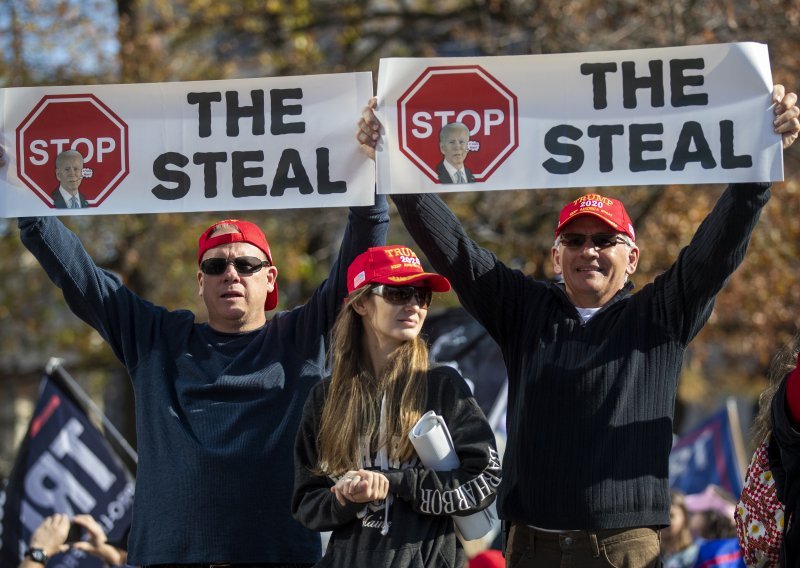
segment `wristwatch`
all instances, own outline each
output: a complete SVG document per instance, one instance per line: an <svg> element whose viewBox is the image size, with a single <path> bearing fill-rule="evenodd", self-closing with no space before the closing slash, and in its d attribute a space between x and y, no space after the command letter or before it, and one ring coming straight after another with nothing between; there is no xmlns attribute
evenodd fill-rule
<svg viewBox="0 0 800 568"><path fill-rule="evenodd" d="M43 564L41 565L46 565L49 559L47 554L44 549L40 548L30 548L25 552L25 556L31 558L35 562Z"/></svg>

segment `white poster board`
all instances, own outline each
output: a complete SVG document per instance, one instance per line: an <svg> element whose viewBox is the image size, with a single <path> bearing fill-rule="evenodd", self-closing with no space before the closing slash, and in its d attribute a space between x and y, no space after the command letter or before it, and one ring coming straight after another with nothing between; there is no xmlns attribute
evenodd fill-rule
<svg viewBox="0 0 800 568"><path fill-rule="evenodd" d="M767 46L755 43L728 44L568 54L464 58L381 59L378 88L378 116L385 130L377 155L378 193L406 193L652 184L678 184L782 180L781 137L772 131L771 78ZM442 126L460 121L464 127L450 126L440 141ZM467 179L456 182L456 169Z"/></svg>
<svg viewBox="0 0 800 568"><path fill-rule="evenodd" d="M211 211L344 206L370 204L374 201L374 166L359 150L353 134L357 117L373 90L370 72L328 75L169 83L0 89L0 143L6 151L8 165L0 170L0 217L55 215ZM80 209L65 209L67 200L59 200L59 185L70 185L66 155L63 160L65 183L56 176L56 158L63 150L77 150L83 160L83 177L79 184Z"/></svg>

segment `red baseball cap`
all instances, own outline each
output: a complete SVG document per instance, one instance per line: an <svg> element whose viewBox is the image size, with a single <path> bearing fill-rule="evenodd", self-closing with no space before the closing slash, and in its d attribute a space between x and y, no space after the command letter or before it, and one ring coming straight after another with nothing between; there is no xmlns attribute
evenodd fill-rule
<svg viewBox="0 0 800 568"><path fill-rule="evenodd" d="M494 549L487 549L477 554L470 559L468 563L468 568L505 568L506 564L505 560L501 551Z"/></svg>
<svg viewBox="0 0 800 568"><path fill-rule="evenodd" d="M201 234L198 244L198 266L206 252L215 247L235 242L245 242L253 245L260 249L265 254L270 265L274 265L268 242L264 234L258 226L251 222L234 219L227 219L216 222ZM278 286L276 280L273 291L267 297L265 303L265 312L274 309L278 301ZM216 235L211 235L217 227L222 224L235 226L239 233L227 233Z"/></svg>
<svg viewBox="0 0 800 568"><path fill-rule="evenodd" d="M635 232L629 217L622 203L618 200L596 194L587 194L569 203L562 208L555 233L557 237L561 232L564 226L578 217L584 215L590 215L596 217L617 231L625 234L635 241Z"/></svg>
<svg viewBox="0 0 800 568"><path fill-rule="evenodd" d="M348 268L348 294L369 283L374 283L398 286L422 284L428 286L433 292L448 292L451 287L449 281L443 276L433 273L424 272L420 261L414 251L407 247L396 245L385 246L368 248L365 252L357 256Z"/></svg>

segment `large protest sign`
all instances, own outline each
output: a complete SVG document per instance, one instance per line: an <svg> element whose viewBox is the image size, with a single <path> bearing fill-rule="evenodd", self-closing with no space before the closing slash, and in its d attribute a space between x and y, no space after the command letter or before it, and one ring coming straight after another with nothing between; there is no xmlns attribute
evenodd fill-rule
<svg viewBox="0 0 800 568"><path fill-rule="evenodd" d="M372 91L371 73L344 74L176 83L0 89L0 142L8 155L9 166L0 169L0 216L215 211L340 206L371 204L374 198L374 166L359 150L353 134L355 122Z"/></svg>
<svg viewBox="0 0 800 568"><path fill-rule="evenodd" d="M388 59L380 61L377 114L385 129L384 140L377 153L378 193L405 193L644 184L672 184L782 180L781 137L772 131L771 76L766 45L751 43L730 44L589 53L468 58Z"/></svg>
<svg viewBox="0 0 800 568"><path fill-rule="evenodd" d="M88 513L94 517L106 533L110 542L118 542L122 545L131 522L134 485L131 477L102 435L82 411L51 378L45 377L30 426L18 454L2 503L2 521L0 525L0 566L17 567L28 544L31 534L46 516L55 513L75 514ZM54 557L47 568L102 568L103 562L76 549L67 553Z"/></svg>

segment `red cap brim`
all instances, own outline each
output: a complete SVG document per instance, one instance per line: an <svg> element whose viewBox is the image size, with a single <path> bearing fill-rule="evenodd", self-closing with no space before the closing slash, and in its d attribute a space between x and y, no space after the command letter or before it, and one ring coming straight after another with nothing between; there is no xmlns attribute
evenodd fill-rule
<svg viewBox="0 0 800 568"><path fill-rule="evenodd" d="M449 281L443 276L433 273L422 273L416 272L416 273L405 275L400 275L394 274L381 276L371 281L376 283L396 286L423 285L428 287L435 292L448 292L451 288Z"/></svg>

